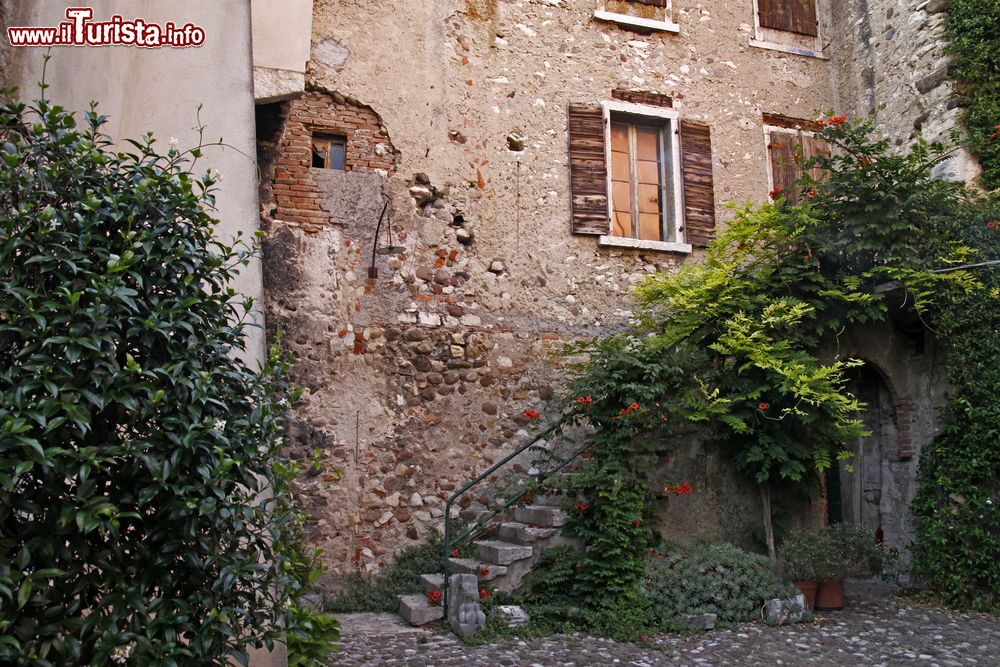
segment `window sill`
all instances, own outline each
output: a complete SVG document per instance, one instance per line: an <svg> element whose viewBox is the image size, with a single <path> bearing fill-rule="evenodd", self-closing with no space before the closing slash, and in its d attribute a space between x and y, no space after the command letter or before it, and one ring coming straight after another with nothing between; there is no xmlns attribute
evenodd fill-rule
<svg viewBox="0 0 1000 667"><path fill-rule="evenodd" d="M792 45L788 45L779 43L754 39L750 39L749 45L755 47L770 50L774 50L801 56L815 58L828 61L829 57L820 51Z"/></svg>
<svg viewBox="0 0 1000 667"><path fill-rule="evenodd" d="M692 245L684 243L644 240L622 237L602 235L598 237L598 245L605 247L619 247L690 254L692 251Z"/></svg>
<svg viewBox="0 0 1000 667"><path fill-rule="evenodd" d="M603 10L595 10L594 15L594 19L616 23L625 26L635 27L647 30L680 33L680 26L672 21L662 21L631 16L624 14L620 14Z"/></svg>

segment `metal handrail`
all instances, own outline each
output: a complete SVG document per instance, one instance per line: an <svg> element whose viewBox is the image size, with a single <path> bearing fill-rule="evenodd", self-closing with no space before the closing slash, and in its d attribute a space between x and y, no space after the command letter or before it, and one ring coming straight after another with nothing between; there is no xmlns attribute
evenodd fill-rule
<svg viewBox="0 0 1000 667"><path fill-rule="evenodd" d="M504 512L521 499L530 490L526 488L507 499L501 506L488 511L479 516L474 523L455 538L451 537L452 526L451 509L457 499L522 453L553 434L562 430L569 420L561 419L515 450L451 495L445 504L445 527L443 543L443 556L442 561L444 577L443 587L444 595L443 605L447 608L448 583L452 547L478 532L494 517ZM561 470L571 463L592 446L588 443L563 461L556 467L539 475L535 482L542 482Z"/></svg>

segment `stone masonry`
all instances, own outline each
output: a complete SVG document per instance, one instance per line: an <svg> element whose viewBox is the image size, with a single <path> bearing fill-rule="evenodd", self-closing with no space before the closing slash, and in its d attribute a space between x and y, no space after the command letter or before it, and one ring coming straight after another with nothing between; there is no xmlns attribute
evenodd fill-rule
<svg viewBox="0 0 1000 667"><path fill-rule="evenodd" d="M619 99L667 100L682 119L709 125L717 225L725 225L727 202L764 201L769 189L763 113L806 119L837 104L833 60L753 46L753 2L673 2L669 12L679 32L641 31L593 16L604 0L415 0L405 3L316 0L305 95L259 110L267 325L298 358L293 379L307 390L290 432L292 454L310 465L296 490L311 519L309 533L333 573L378 570L398 550L442 526L444 499L490 466L536 428L521 413L529 408L551 418L567 358L558 354L564 343L613 331L632 316L629 290L651 272L670 272L700 255L602 245L570 231L567 106ZM690 541L700 536L747 543L748 525L760 520L755 490L732 476L717 452L694 444L658 462L662 482L692 481L697 492L671 503L663 529L669 538ZM345 136L348 148L344 171L310 167L310 132ZM836 8L819 2L821 26L833 27ZM475 509L474 493L458 511ZM388 211L376 239L382 208Z"/></svg>

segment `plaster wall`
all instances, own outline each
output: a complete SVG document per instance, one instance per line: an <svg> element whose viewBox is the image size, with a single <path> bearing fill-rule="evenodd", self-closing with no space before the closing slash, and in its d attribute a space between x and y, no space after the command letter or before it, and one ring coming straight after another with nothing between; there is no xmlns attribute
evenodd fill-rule
<svg viewBox="0 0 1000 667"><path fill-rule="evenodd" d="M567 342L615 330L633 314L629 289L652 272L669 272L698 256L598 246L594 238L570 234L566 107L571 102L600 103L617 88L669 95L680 117L710 124L718 225L730 215L725 202L764 201L768 188L762 113L808 118L834 104L829 60L753 47L753 2L673 2L673 19L680 31L641 34L592 17L601 4L590 0L425 0L373 3L356 0L316 0L306 97L282 106L276 132L261 144L265 222L268 229L265 276L269 327L284 330L287 346L297 355L296 380L307 389L290 438L293 455L313 463L298 489L314 539L334 573L377 570L399 549L441 526L444 501L454 489L483 471L535 428L521 413L531 408L551 418L566 359L555 354ZM361 166L342 173L318 174L304 161L279 163L296 149L296 128L318 126L345 115L345 106L373 112L389 167ZM691 465L705 485L683 501L698 504L698 516L727 515L726 527L690 523L685 539L715 531L726 539L743 540L746 522L759 521L759 499L723 471L718 454L710 451ZM306 217L285 205L315 202L338 202L355 214ZM374 255L378 278L367 278L374 247L401 246L403 255ZM387 201L392 237L375 237L379 214ZM820 21L830 21L823 2Z"/></svg>
<svg viewBox="0 0 1000 667"><path fill-rule="evenodd" d="M313 6L312 0L251 0L254 82L254 93L258 102L267 102L290 97L304 90L306 64L310 56L310 41Z"/></svg>
<svg viewBox="0 0 1000 667"><path fill-rule="evenodd" d="M223 178L217 194L218 234L229 240L239 233L251 241L259 221L256 192L255 143L250 56L250 17L248 4L239 0L222 0L212 3L184 0L168 3L143 0L128 3L127 12L118 2L100 0L86 4L93 8L95 22L120 12L128 19L139 17L160 24L171 21L181 25L189 21L205 29L206 41L201 47L148 49L123 46L89 47L53 47L46 72L47 96L81 115L93 100L99 101L99 112L110 117L104 130L116 143L153 131L163 152L170 137L178 138L180 148L197 146L199 123L204 126L207 143L222 137L229 148L207 147L201 167L221 171ZM5 34L2 41L9 61L5 79L18 86L27 100L38 94L36 83L42 78L44 48L9 48ZM54 26L64 19L65 8L80 5L71 1L20 2L5 0L7 26ZM257 325L249 330L246 357L255 361L263 358L264 348L262 298L260 264L256 261L243 268L233 287L254 298L258 305L253 314Z"/></svg>

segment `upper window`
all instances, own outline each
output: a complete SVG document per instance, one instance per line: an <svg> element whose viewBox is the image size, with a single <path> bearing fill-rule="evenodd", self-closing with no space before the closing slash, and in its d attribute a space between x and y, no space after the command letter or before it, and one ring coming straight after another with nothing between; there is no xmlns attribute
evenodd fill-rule
<svg viewBox="0 0 1000 667"><path fill-rule="evenodd" d="M667 102L669 98L640 92L627 97L616 90L615 100L595 105L570 105L569 121L573 232L598 235L600 244L690 253L692 245L706 245L714 230L715 218L711 147L708 125L680 120L677 111L652 104ZM625 97L649 100L651 104L640 104L621 101Z"/></svg>
<svg viewBox="0 0 1000 667"><path fill-rule="evenodd" d="M346 138L342 136L314 134L312 138L312 158L311 167L318 168L340 170L346 170Z"/></svg>
<svg viewBox="0 0 1000 667"><path fill-rule="evenodd" d="M595 18L616 23L626 28L636 28L644 30L655 30L673 32L679 32L680 28L672 19L672 0L600 0L594 14Z"/></svg>
<svg viewBox="0 0 1000 667"><path fill-rule="evenodd" d="M750 43L754 46L779 50L801 55L824 58L818 15L817 0L752 0L753 4L755 36Z"/></svg>
<svg viewBox="0 0 1000 667"><path fill-rule="evenodd" d="M813 132L807 129L810 124L806 121L798 121L777 116L765 115L764 133L768 154L768 166L769 186L773 189L779 189L786 201L797 203L801 197L797 181L805 174L800 161L818 156L830 156L830 146L824 141L815 137ZM823 175L819 168L813 168L810 175L819 181Z"/></svg>

